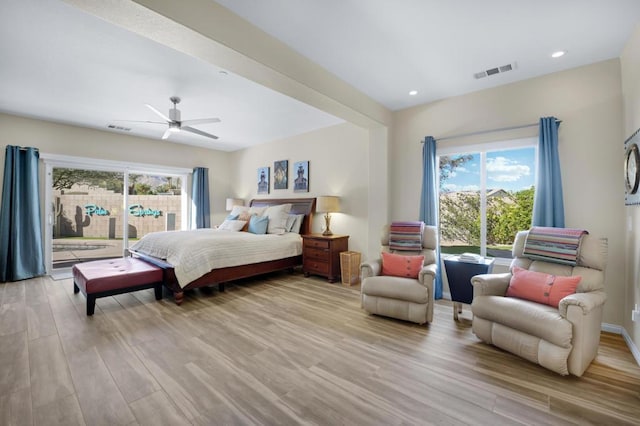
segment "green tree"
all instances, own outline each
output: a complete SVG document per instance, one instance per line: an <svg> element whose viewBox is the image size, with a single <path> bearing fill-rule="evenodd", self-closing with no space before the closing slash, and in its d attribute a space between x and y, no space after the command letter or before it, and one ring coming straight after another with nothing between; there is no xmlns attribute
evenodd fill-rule
<svg viewBox="0 0 640 426"><path fill-rule="evenodd" d="M440 156L439 166L440 178L440 189L442 192L444 183L448 180L451 174L455 172L455 169L472 160L474 155L468 154L463 155L455 156L454 157L448 156Z"/></svg>
<svg viewBox="0 0 640 426"><path fill-rule="evenodd" d="M508 214L509 209L514 205L512 196L510 194L503 197L492 197L487 199L486 217L487 229L487 244L490 245L509 243L513 241L513 236L510 242L503 242L504 217Z"/></svg>
<svg viewBox="0 0 640 426"><path fill-rule="evenodd" d="M532 187L527 189L516 192L510 195L510 202L506 203L502 205L497 218L497 223L493 233L492 238L496 244L512 244L515 234L520 230L529 229L531 225L535 188Z"/></svg>
<svg viewBox="0 0 640 426"><path fill-rule="evenodd" d="M502 197L492 197L487 200L486 218L487 230L487 245L511 244L516 233L521 230L530 228L533 204L534 188L531 188L506 195ZM440 198L440 219L442 239L446 241L459 241L469 245L480 245L480 192L474 192L443 193Z"/></svg>
<svg viewBox="0 0 640 426"><path fill-rule="evenodd" d="M133 192L129 194L132 195L155 195L156 192L155 192L149 184L137 182L133 185Z"/></svg>
<svg viewBox="0 0 640 426"><path fill-rule="evenodd" d="M118 172L96 171L80 169L60 168L54 168L52 176L54 189L63 190L72 188L74 184L100 187L108 190L112 190L117 193L122 193L123 189L123 174Z"/></svg>
<svg viewBox="0 0 640 426"><path fill-rule="evenodd" d="M469 245L479 245L480 241L480 199L479 192L458 192L454 193L442 194L440 197L440 228L442 239L446 241L459 241Z"/></svg>

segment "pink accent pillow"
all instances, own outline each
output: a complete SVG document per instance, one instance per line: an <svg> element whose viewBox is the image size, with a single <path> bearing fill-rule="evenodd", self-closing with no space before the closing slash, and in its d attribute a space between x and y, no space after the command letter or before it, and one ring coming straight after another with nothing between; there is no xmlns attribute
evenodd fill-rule
<svg viewBox="0 0 640 426"><path fill-rule="evenodd" d="M422 255L413 256L401 255L384 252L382 252L382 275L404 277L417 279L419 273L423 266L424 260L424 256Z"/></svg>
<svg viewBox="0 0 640 426"><path fill-rule="evenodd" d="M513 267L512 276L506 295L549 305L554 307L558 307L560 300L566 296L575 293L577 287L581 280L581 276L557 276L539 272L531 271L518 267Z"/></svg>

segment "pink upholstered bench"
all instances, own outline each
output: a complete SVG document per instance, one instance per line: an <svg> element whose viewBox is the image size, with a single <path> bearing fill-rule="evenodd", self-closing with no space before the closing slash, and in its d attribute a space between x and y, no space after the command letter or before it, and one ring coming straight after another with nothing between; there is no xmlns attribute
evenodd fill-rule
<svg viewBox="0 0 640 426"><path fill-rule="evenodd" d="M154 287L156 300L162 299L163 270L139 259L129 257L123 258L94 261L76 264L72 269L74 280L74 293L82 291L86 298L86 311L88 316L94 314L96 298L108 296L150 288Z"/></svg>

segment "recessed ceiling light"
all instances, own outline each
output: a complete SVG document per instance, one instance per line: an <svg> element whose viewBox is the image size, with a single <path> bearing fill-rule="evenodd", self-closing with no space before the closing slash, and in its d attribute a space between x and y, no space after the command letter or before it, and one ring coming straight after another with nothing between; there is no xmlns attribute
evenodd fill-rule
<svg viewBox="0 0 640 426"><path fill-rule="evenodd" d="M566 54L566 51L557 51L553 53L552 53L551 57L554 58L558 58Z"/></svg>
<svg viewBox="0 0 640 426"><path fill-rule="evenodd" d="M418 91L416 90L411 90L409 93L410 96L414 96L418 94Z"/></svg>

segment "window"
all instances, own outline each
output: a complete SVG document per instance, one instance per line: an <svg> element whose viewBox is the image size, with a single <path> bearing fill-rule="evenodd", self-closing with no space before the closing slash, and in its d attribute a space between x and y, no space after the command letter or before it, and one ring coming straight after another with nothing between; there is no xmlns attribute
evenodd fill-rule
<svg viewBox="0 0 640 426"><path fill-rule="evenodd" d="M76 263L99 259L121 257L130 241L138 239L150 232L169 230L186 229L188 225L186 184L190 170L158 166L59 156L51 154L40 154L46 165L46 203L49 207L45 224L47 228L46 253L48 272L66 270Z"/></svg>
<svg viewBox="0 0 640 426"><path fill-rule="evenodd" d="M441 249L444 254L459 254L465 252L470 252L492 257L511 258L512 242L517 231L530 228L533 206L536 149L537 139L529 138L519 140L488 144L479 146L438 149L439 163L439 206Z"/></svg>

